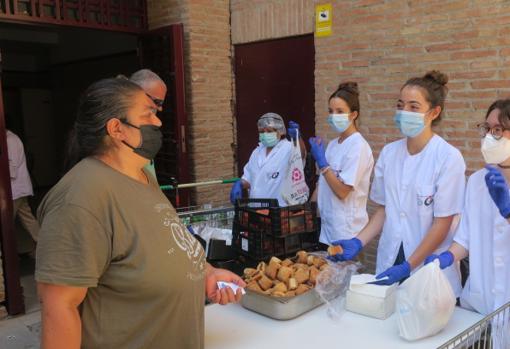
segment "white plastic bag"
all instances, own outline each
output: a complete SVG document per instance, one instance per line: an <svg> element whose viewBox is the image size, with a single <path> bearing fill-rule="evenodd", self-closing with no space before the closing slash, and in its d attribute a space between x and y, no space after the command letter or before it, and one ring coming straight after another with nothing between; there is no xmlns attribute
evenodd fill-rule
<svg viewBox="0 0 510 349"><path fill-rule="evenodd" d="M283 198L288 205L293 205L302 204L308 201L309 195L309 189L306 183L305 178L299 140L299 132L298 130L296 140L291 140L293 147L289 161L288 170L283 180L281 194Z"/></svg>
<svg viewBox="0 0 510 349"><path fill-rule="evenodd" d="M456 300L454 293L447 278L441 270L439 266L439 260L426 265L415 273L401 285L397 291L397 318L400 336L407 340L415 340L433 335L442 330L448 323L454 311Z"/></svg>

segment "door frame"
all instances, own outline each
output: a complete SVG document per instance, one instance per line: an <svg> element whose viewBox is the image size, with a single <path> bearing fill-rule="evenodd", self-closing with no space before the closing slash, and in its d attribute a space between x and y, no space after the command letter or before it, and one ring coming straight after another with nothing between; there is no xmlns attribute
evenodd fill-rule
<svg viewBox="0 0 510 349"><path fill-rule="evenodd" d="M170 69L173 75L175 83L174 84L175 95L170 98L175 101L175 105L169 106L175 110L175 118L173 121L173 127L175 131L178 165L176 169L178 183L187 183L191 181L189 162L189 148L187 143L188 135L188 118L186 108L186 103L184 55L184 31L183 24L174 24L148 31L140 36L141 40L146 35L170 35L172 38L172 47L170 48L173 56L173 67ZM184 195L180 194L180 204L185 206L189 205L191 200L189 191ZM146 65L143 54L143 50L139 49L140 62L142 68L152 68ZM168 85L170 81L164 81Z"/></svg>
<svg viewBox="0 0 510 349"><path fill-rule="evenodd" d="M25 308L20 281L20 273L14 229L12 195L10 180L9 163L7 149L7 142L2 87L1 79L2 75L2 62L0 53L0 240L2 255L2 264L5 289L6 304L7 312L11 315L19 314L25 312Z"/></svg>

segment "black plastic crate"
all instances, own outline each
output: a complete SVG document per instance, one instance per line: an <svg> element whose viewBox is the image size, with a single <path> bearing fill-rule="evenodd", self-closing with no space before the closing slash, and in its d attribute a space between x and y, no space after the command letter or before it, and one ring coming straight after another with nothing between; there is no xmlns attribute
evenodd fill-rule
<svg viewBox="0 0 510 349"><path fill-rule="evenodd" d="M309 203L280 208L276 199L243 199L236 202L233 229L232 247L242 255L259 261L267 259L272 256L285 257L293 255L300 250L313 250L317 248L319 236L315 204Z"/></svg>
<svg viewBox="0 0 510 349"><path fill-rule="evenodd" d="M286 257L294 255L298 250L314 250L318 248L319 233L318 231L303 233L292 234L284 237L277 237L270 234L245 229L234 222L233 231L232 247L241 254L256 260L265 260L273 256L282 257Z"/></svg>
<svg viewBox="0 0 510 349"><path fill-rule="evenodd" d="M308 203L279 208L277 200L273 199L243 199L236 202L234 221L239 225L240 229L245 229L252 232L258 232L262 234L270 234L275 237L284 237L289 235L316 232L318 229L317 218L316 214L317 210L315 203Z"/></svg>

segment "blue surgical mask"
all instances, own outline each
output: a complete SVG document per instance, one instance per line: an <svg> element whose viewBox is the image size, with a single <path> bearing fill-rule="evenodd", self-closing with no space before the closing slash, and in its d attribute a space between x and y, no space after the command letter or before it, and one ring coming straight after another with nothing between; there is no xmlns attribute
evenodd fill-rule
<svg viewBox="0 0 510 349"><path fill-rule="evenodd" d="M350 126L351 122L348 117L349 114L345 113L341 113L343 114L330 114L327 119L328 123L333 131L340 133L342 133Z"/></svg>
<svg viewBox="0 0 510 349"><path fill-rule="evenodd" d="M277 144L279 140L277 132L262 132L260 133L259 134L259 140L265 147L270 148L274 147Z"/></svg>
<svg viewBox="0 0 510 349"><path fill-rule="evenodd" d="M420 134L423 130L425 126L424 117L425 113L420 113L412 112L401 110L397 110L395 114L394 119L396 126L400 129L401 133L407 137L414 137Z"/></svg>

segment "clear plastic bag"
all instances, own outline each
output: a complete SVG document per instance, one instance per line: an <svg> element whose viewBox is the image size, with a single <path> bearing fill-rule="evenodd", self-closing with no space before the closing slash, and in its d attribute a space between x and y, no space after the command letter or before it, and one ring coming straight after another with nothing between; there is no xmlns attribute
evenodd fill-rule
<svg viewBox="0 0 510 349"><path fill-rule="evenodd" d="M347 290L348 290L351 276L356 273L362 267L361 263L349 261L345 262L332 262L328 260L329 267L318 274L315 289L322 300L326 303L328 316L333 320L338 321L343 313L345 305L345 298ZM327 254L320 255L325 258Z"/></svg>
<svg viewBox="0 0 510 349"><path fill-rule="evenodd" d="M439 263L437 260L426 265L415 273L401 285L397 291L397 319L400 336L407 340L415 340L427 337L435 334L442 330L448 323L454 311L455 307L456 299L449 281L439 267Z"/></svg>

